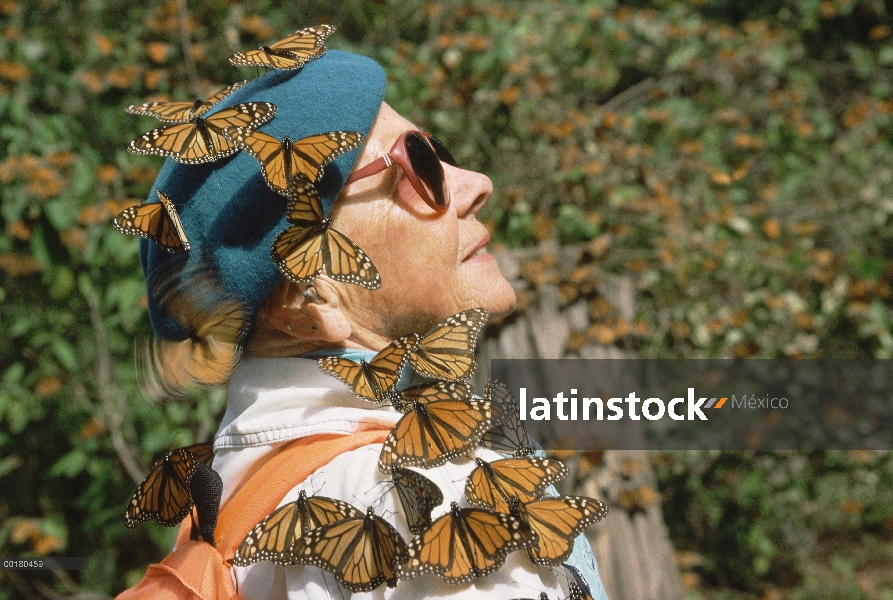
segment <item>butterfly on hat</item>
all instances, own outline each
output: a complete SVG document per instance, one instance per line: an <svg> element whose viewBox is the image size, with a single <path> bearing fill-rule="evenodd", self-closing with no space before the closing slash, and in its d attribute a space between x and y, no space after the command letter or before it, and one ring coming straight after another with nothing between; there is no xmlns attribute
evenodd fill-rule
<svg viewBox="0 0 893 600"><path fill-rule="evenodd" d="M306 63L322 56L325 52L324 42L335 30L334 26L324 24L299 30L280 40L267 46L262 46L258 49L235 53L229 59L230 63L237 66L256 66L284 70L293 70L302 68Z"/></svg>

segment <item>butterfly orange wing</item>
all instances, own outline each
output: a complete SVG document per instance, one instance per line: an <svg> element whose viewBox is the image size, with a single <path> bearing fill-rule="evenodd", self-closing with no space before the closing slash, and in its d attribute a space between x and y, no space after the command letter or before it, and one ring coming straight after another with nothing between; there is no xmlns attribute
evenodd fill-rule
<svg viewBox="0 0 893 600"><path fill-rule="evenodd" d="M258 66L285 70L298 69L308 62L323 55L325 52L324 41L335 31L335 27L328 25L321 25L302 29L264 48L236 53L229 58L231 64L238 66Z"/></svg>
<svg viewBox="0 0 893 600"><path fill-rule="evenodd" d="M457 313L436 326L424 336L416 351L410 355L410 362L414 370L424 376L437 379L455 381L468 378L473 374L475 367L474 356L478 338L489 317L489 312L481 307Z"/></svg>
<svg viewBox="0 0 893 600"><path fill-rule="evenodd" d="M195 457L183 448L166 453L163 458L153 464L149 474L139 486L133 495L125 517L127 527L132 528L142 522L153 519L165 526L173 526L181 522L189 512L193 505L192 497L189 488L190 481L196 470Z"/></svg>
<svg viewBox="0 0 893 600"><path fill-rule="evenodd" d="M229 127L239 127L253 129L269 121L275 114L276 106L266 102L250 102L222 109L216 113L207 117L194 117L189 123L173 125L156 129L138 137L129 144L128 151L137 154L151 154L170 157L184 164L198 164L212 162L235 153L239 148L222 132Z"/></svg>
<svg viewBox="0 0 893 600"><path fill-rule="evenodd" d="M463 382L440 382L412 387L399 393L397 403L406 414L399 420L385 440L379 460L380 471L387 473L397 466L413 466L428 468L441 465L452 458L468 452L476 446L484 432L490 427L491 417L489 402L473 398L472 388Z"/></svg>
<svg viewBox="0 0 893 600"><path fill-rule="evenodd" d="M217 92L204 101L198 100L191 102L168 101L164 102L150 102L128 106L125 111L132 114L151 116L165 123L187 123L195 117L203 115L224 98L247 83L247 79L227 87Z"/></svg>
<svg viewBox="0 0 893 600"><path fill-rule="evenodd" d="M305 177L298 175L290 179L286 220L294 225L277 236L271 250L271 255L285 277L296 283L309 283L324 271L334 280L358 285L368 289L378 289L381 285L380 275L372 262L360 248L340 232L330 228L328 220L324 219L322 205L314 184Z"/></svg>
<svg viewBox="0 0 893 600"><path fill-rule="evenodd" d="M515 496L523 503L529 502L542 497L549 485L567 476L568 468L558 460L535 457L524 457L498 460L490 463L477 459L478 466L471 473L466 482L465 495L471 506L488 507L500 512L509 512L509 499Z"/></svg>
<svg viewBox="0 0 893 600"><path fill-rule="evenodd" d="M385 583L390 587L395 587L397 579L397 565L406 559L406 543L393 526L374 514L370 508L365 515L338 521L311 531L296 541L289 550L284 564L311 564L332 572L340 583L353 592L367 592Z"/></svg>
<svg viewBox="0 0 893 600"><path fill-rule="evenodd" d="M400 569L401 576L409 578L426 573L433 573L454 584L464 584L495 571L503 564L506 555L513 550L530 545L533 540L532 533L518 517L475 508L461 509L453 502L449 513L439 518L425 531L411 542L408 548L408 561Z"/></svg>
<svg viewBox="0 0 893 600"><path fill-rule="evenodd" d="M302 489L298 499L278 508L252 529L237 549L233 562L236 566L245 566L261 560L269 560L279 563L286 560L285 553L298 538L312 530L325 525L348 518L362 517L362 513L348 503L336 499L319 496L308 497Z"/></svg>
<svg viewBox="0 0 893 600"><path fill-rule="evenodd" d="M155 190L161 202L144 204L127 208L114 218L113 224L118 231L125 234L142 236L156 243L169 252L182 252L190 249L190 245L175 207L169 198L159 190Z"/></svg>
<svg viewBox="0 0 893 600"><path fill-rule="evenodd" d="M356 395L363 399L375 402L381 401L386 393L397 384L400 378L403 365L411 346L407 339L401 338L394 341L379 353L368 363L360 363L340 357L327 357L319 359L318 363L321 369L334 376L350 386Z"/></svg>
<svg viewBox="0 0 893 600"><path fill-rule="evenodd" d="M581 496L562 496L529 502L521 506L520 513L536 535L537 544L528 548L528 553L532 562L539 565L558 566L569 557L572 551L575 539L587 526L604 518L608 512L607 506L598 500Z"/></svg>

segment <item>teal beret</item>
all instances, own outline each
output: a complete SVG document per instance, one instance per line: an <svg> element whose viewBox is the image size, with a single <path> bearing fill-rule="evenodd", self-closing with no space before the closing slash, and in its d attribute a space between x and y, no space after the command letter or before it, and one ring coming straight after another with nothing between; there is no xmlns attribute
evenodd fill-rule
<svg viewBox="0 0 893 600"><path fill-rule="evenodd" d="M252 323L260 306L282 276L270 255L271 246L277 234L288 226L285 217L286 199L269 188L262 177L259 163L243 150L230 157L206 164L186 165L167 158L149 194L149 202L158 202L156 189L167 195L177 208L191 248L186 257L171 254L149 240L141 239L140 257L147 283L162 272L167 278L174 267L186 272L200 263L213 271L223 295L242 304ZM229 106L247 102L270 102L277 106L275 117L258 129L279 139L287 136L294 140L325 132L338 130L358 132L366 136L375 121L384 97L386 77L381 67L371 59L343 51L331 50L297 71L272 71L251 81L221 101L208 115ZM361 151L357 149L341 155L326 167L317 187L326 213L330 211ZM161 339L176 341L186 339L190 335L161 304L149 284L148 293L149 316L155 333Z"/></svg>

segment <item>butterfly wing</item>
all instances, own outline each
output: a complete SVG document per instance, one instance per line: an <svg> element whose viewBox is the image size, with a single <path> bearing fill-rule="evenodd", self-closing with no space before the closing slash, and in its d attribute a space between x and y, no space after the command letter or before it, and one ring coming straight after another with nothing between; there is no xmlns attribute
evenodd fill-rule
<svg viewBox="0 0 893 600"><path fill-rule="evenodd" d="M203 102L199 110L194 116L200 116L212 108L223 99L235 91L247 84L248 80L247 79L235 83L222 89L210 96L207 100Z"/></svg>
<svg viewBox="0 0 893 600"><path fill-rule="evenodd" d="M535 501L527 503L521 509L526 521L537 537L537 545L529 548L528 553L532 562L539 565L558 566L571 554L575 538L582 532L585 527L604 518L608 512L607 505L595 499L581 496L563 496Z"/></svg>
<svg viewBox="0 0 893 600"><path fill-rule="evenodd" d="M385 583L390 587L397 585L396 565L404 560L406 555L406 545L399 533L387 522L373 514L370 508L367 515L338 521L311 531L297 540L288 551L287 564L311 564L332 572L340 583L353 592L369 591Z"/></svg>
<svg viewBox="0 0 893 600"><path fill-rule="evenodd" d="M238 150L237 146L222 133L226 127L242 127L252 129L265 123L274 116L276 108L274 104L263 102L251 102L237 105L223 109L207 118L195 117L189 123L173 125L153 130L138 137L130 143L128 150L136 154L151 154L171 157L184 164L198 164L211 162L232 154Z"/></svg>
<svg viewBox="0 0 893 600"><path fill-rule="evenodd" d="M137 488L131 499L125 518L126 525L131 528L142 522L154 519L164 526L174 526L183 520L193 506L189 485L196 468L194 456L183 448L167 453L163 458L155 462L148 476Z"/></svg>
<svg viewBox="0 0 893 600"><path fill-rule="evenodd" d="M237 146L242 148L260 163L262 176L269 187L274 191L283 195L288 195L288 190L286 158L286 149L282 141L265 133L242 127L225 128L224 134Z"/></svg>
<svg viewBox="0 0 893 600"><path fill-rule="evenodd" d="M394 469L393 476L395 487L403 509L410 531L417 536L431 525L431 511L443 502L443 494L439 487L426 477L418 472L398 467Z"/></svg>
<svg viewBox="0 0 893 600"><path fill-rule="evenodd" d="M344 519L362 517L362 513L348 503L332 498L317 496L308 497L302 489L297 499L278 508L252 529L237 549L234 560L234 565L243 566L262 560L270 560L282 564L287 560L285 553L298 538L316 528Z"/></svg>
<svg viewBox="0 0 893 600"><path fill-rule="evenodd" d="M535 457L525 457L499 460L489 463L478 459L478 467L474 469L467 479L465 491L466 498L472 506L487 507L502 512L509 512L509 499L516 495L523 504L542 497L549 485L567 476L568 468L558 460Z"/></svg>
<svg viewBox="0 0 893 600"><path fill-rule="evenodd" d="M190 249L190 245L175 207L168 197L160 191L156 190L160 203L149 203L127 208L114 218L113 224L119 232L130 235L138 235L146 238L156 243L169 252L182 252Z"/></svg>
<svg viewBox="0 0 893 600"><path fill-rule="evenodd" d="M151 102L128 106L125 111L132 114L151 116L165 123L187 123L195 117L204 114L229 94L246 84L248 80L243 80L227 87L217 92L204 101L197 100L193 102Z"/></svg>
<svg viewBox="0 0 893 600"><path fill-rule="evenodd" d="M285 70L298 69L308 62L323 55L325 51L324 42L335 30L334 26L320 25L299 30L279 41L267 47L234 54L229 59L231 63L237 66L259 66Z"/></svg>
<svg viewBox="0 0 893 600"><path fill-rule="evenodd" d="M451 584L464 584L495 571L503 564L506 555L511 551L532 544L532 532L517 517L481 509L460 509L452 502L450 512L436 520L432 526L411 542L408 548L409 561L401 567L401 575L408 578L425 573L435 573Z"/></svg>
<svg viewBox="0 0 893 600"><path fill-rule="evenodd" d="M205 129L205 134L210 140L213 152L210 157L182 155L177 160L188 163L211 162L230 155L238 151L239 147L224 135L224 131L229 127L253 130L272 119L276 111L275 105L265 102L249 102L222 109L204 119Z"/></svg>
<svg viewBox="0 0 893 600"><path fill-rule="evenodd" d="M492 405L494 427L484 434L481 444L485 447L517 457L530 456L535 452L526 429L518 414L518 404L506 385L497 380L491 379L487 384L484 396Z"/></svg>
<svg viewBox="0 0 893 600"><path fill-rule="evenodd" d="M364 251L360 248L345 235L329 227L324 234L322 250L325 270L327 275L336 281L353 284L371 290L375 290L381 287L381 278L376 268Z"/></svg>
<svg viewBox="0 0 893 600"><path fill-rule="evenodd" d="M285 230L275 238L270 254L284 276L291 281L297 283L308 283L312 281L324 271L324 264L322 250L323 232L317 227L308 228L296 225Z"/></svg>
<svg viewBox="0 0 893 600"><path fill-rule="evenodd" d="M333 160L344 153L359 147L365 137L361 134L356 132L342 131L333 131L310 136L291 143L289 174L305 176L309 181L318 182L322 175L324 168Z"/></svg>
<svg viewBox="0 0 893 600"><path fill-rule="evenodd" d="M127 113L139 115L151 116L165 123L175 124L180 123L188 123L193 117L202 104L201 101L190 102L188 101L157 101L128 106L125 110Z"/></svg>
<svg viewBox="0 0 893 600"><path fill-rule="evenodd" d="M359 363L339 357L325 357L318 361L320 368L344 382L362 399L377 402L382 400L385 393L395 386L400 379L402 367L406 359L407 353L411 346L406 338L401 338L394 341L381 351L369 363Z"/></svg>
<svg viewBox="0 0 893 600"><path fill-rule="evenodd" d="M201 462L207 466L210 466L214 458L213 442L206 442L188 446L182 449L191 453L195 459Z"/></svg>
<svg viewBox="0 0 893 600"><path fill-rule="evenodd" d="M474 355L478 338L489 316L489 312L481 307L457 313L436 326L424 336L417 350L411 354L410 361L413 368L421 375L432 378L454 381L468 378L473 374L475 366Z"/></svg>
<svg viewBox="0 0 893 600"><path fill-rule="evenodd" d="M562 566L569 578L569 585L570 595L567 600L593 600L591 593L591 589L589 585L578 568L574 566L565 563Z"/></svg>
<svg viewBox="0 0 893 600"><path fill-rule="evenodd" d="M290 224L306 227L314 227L320 225L324 218L322 204L315 184L303 176L294 176L288 181L287 192L288 203L286 213L286 219Z"/></svg>
<svg viewBox="0 0 893 600"><path fill-rule="evenodd" d="M484 432L490 427L491 419L489 403L474 398L469 385L463 383L438 382L414 387L403 392L400 397L406 413L398 422L385 440L379 460L380 471L387 473L397 466L414 466L424 468L439 466L454 457L466 453L476 446Z"/></svg>

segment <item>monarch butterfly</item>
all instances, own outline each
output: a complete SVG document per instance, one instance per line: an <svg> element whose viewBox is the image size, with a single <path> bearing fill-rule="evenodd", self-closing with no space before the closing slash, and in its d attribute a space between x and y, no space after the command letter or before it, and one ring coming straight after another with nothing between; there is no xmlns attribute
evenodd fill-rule
<svg viewBox="0 0 893 600"><path fill-rule="evenodd" d="M471 508L460 509L456 503L452 501L449 513L438 518L431 526L409 544L408 551L409 560L400 569L400 575L407 578L426 573L437 574L449 583L461 584L496 571L503 563L506 555L513 550L525 547L534 541L532 531L516 517L483 509Z"/></svg>
<svg viewBox="0 0 893 600"><path fill-rule="evenodd" d="M598 500L581 496L564 496L521 503L516 496L509 501L510 513L516 516L529 526L536 535L537 541L535 545L528 548L528 555L533 563L541 565L557 566L570 556L575 538L589 525L604 518L608 511L607 506Z"/></svg>
<svg viewBox="0 0 893 600"><path fill-rule="evenodd" d="M246 84L249 80L243 80L227 87L215 93L206 100L197 99L192 102L180 102L176 101L160 102L149 102L141 104L128 106L125 110L127 113L154 117L160 121L173 124L190 122L194 118L203 115L224 98Z"/></svg>
<svg viewBox="0 0 893 600"><path fill-rule="evenodd" d="M431 511L443 502L443 494L439 487L426 477L418 472L398 467L393 470L393 479L410 531L417 536L431 525Z"/></svg>
<svg viewBox="0 0 893 600"><path fill-rule="evenodd" d="M229 59L232 64L238 66L258 66L286 70L298 69L311 60L318 58L325 53L324 41L335 31L335 27L328 25L321 25L302 29L268 46L262 46L258 49L233 54Z"/></svg>
<svg viewBox="0 0 893 600"><path fill-rule="evenodd" d="M154 519L164 526L174 526L183 520L194 505L190 485L199 464L209 465L214 453L208 450L210 443L204 443L168 451L154 461L146 478L140 483L132 497L125 516L125 523L130 529L142 522Z"/></svg>
<svg viewBox="0 0 893 600"><path fill-rule="evenodd" d="M319 527L344 519L361 517L362 513L350 504L336 499L319 496L308 497L302 489L297 499L278 508L252 529L237 549L233 561L234 565L245 566L261 560L271 560L281 564L285 559L284 554L298 538Z"/></svg>
<svg viewBox="0 0 893 600"><path fill-rule="evenodd" d="M578 568L565 563L562 566L570 578L568 583L570 594L567 600L593 600L591 589Z"/></svg>
<svg viewBox="0 0 893 600"><path fill-rule="evenodd" d="M548 485L567 476L568 468L557 460L537 457L525 457L498 460L491 463L476 458L477 466L467 478L465 490L466 498L472 506L491 508L499 512L509 512L509 500L516 496L523 504L542 497Z"/></svg>
<svg viewBox="0 0 893 600"><path fill-rule="evenodd" d="M337 580L353 593L369 591L384 583L393 588L397 581L397 565L405 561L407 554L407 544L393 526L380 517L376 516L370 506L366 514L330 523L312 531L295 541L285 554L285 564L308 564L317 566L334 573Z"/></svg>
<svg viewBox="0 0 893 600"><path fill-rule="evenodd" d="M339 357L327 357L319 359L318 363L321 369L339 379L351 387L355 394L365 400L376 402L383 400L386 392L395 386L400 378L403 365L406 359L406 355L412 346L412 340L405 338L401 338L394 341L381 351L369 362L363 361L357 362Z"/></svg>
<svg viewBox="0 0 893 600"><path fill-rule="evenodd" d="M262 125L274 117L276 110L275 105L265 102L245 103L222 109L214 114L206 117L194 116L189 122L171 125L153 130L138 137L129 144L128 151L137 154L150 154L171 157L179 162L187 164L196 164L212 162L235 153L239 148L222 134L226 127L241 127L253 129Z"/></svg>
<svg viewBox="0 0 893 600"><path fill-rule="evenodd" d="M288 182L294 175L301 175L312 182L316 182L321 178L324 168L339 155L356 148L362 143L364 136L358 132L335 131L314 135L293 142L286 136L281 141L265 133L241 127L234 127L224 130L224 134L238 146L247 152L260 163L263 177L270 188L282 195L288 195Z"/></svg>
<svg viewBox="0 0 893 600"><path fill-rule="evenodd" d="M280 233L274 241L270 254L285 277L296 283L308 283L324 272L334 280L354 284L372 290L378 289L381 285L380 275L368 256L345 235L331 228L331 219L324 218L321 201L313 183L297 175L289 184L289 206L285 218L294 225Z"/></svg>
<svg viewBox="0 0 893 600"><path fill-rule="evenodd" d="M399 400L392 401L404 415L393 428L384 443L379 459L379 469L388 474L396 466L436 467L474 448L490 424L491 415L488 402L474 398L472 388L467 384L460 382L436 382L412 387L399 393Z"/></svg>
<svg viewBox="0 0 893 600"><path fill-rule="evenodd" d="M475 370L474 354L478 338L489 317L489 312L482 308L474 308L456 314L446 319L424 335L417 349L410 354L410 363L415 371L424 376L436 379L456 381L470 377Z"/></svg>
<svg viewBox="0 0 893 600"><path fill-rule="evenodd" d="M113 223L115 227L119 232L129 235L138 235L146 238L156 243L169 252L183 252L190 249L190 245L173 202L161 190L156 190L160 203L149 203L128 207L114 218Z"/></svg>
<svg viewBox="0 0 893 600"><path fill-rule="evenodd" d="M484 397L490 402L494 415L493 421L497 424L484 435L481 443L485 447L509 454L515 457L521 457L533 455L535 451L532 445L526 429L519 417L515 399L505 384L492 378L486 385Z"/></svg>

